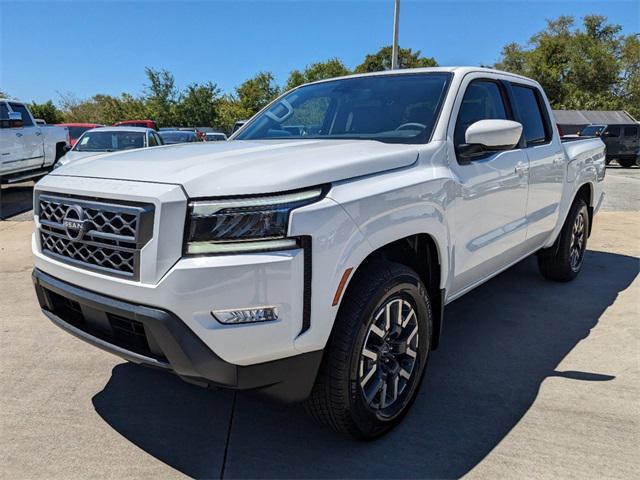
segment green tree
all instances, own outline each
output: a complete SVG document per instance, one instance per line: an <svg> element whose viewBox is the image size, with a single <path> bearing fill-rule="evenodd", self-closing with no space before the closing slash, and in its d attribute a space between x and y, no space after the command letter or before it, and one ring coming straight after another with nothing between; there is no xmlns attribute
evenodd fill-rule
<svg viewBox="0 0 640 480"><path fill-rule="evenodd" d="M148 81L144 88L144 94L143 99L150 117L160 125L170 125L175 123L175 108L179 94L179 92L175 85L175 78L168 70L157 70L147 67L145 71Z"/></svg>
<svg viewBox="0 0 640 480"><path fill-rule="evenodd" d="M217 124L216 126L227 132L231 132L236 121L241 120L246 120L252 116L252 112L246 108L234 96L228 95L224 95L219 101L217 105Z"/></svg>
<svg viewBox="0 0 640 480"><path fill-rule="evenodd" d="M389 70L391 69L392 46L384 46L376 53L366 55L364 61L354 69L356 73L362 73ZM423 57L420 50L413 51L409 48L400 48L398 58L399 68L408 68L431 67L437 66L435 59L431 57Z"/></svg>
<svg viewBox="0 0 640 480"><path fill-rule="evenodd" d="M0 98L10 98L10 95L6 92L0 88Z"/></svg>
<svg viewBox="0 0 640 480"><path fill-rule="evenodd" d="M635 35L630 35L625 38L622 46L621 57L621 76L616 95L620 100L624 108L637 119L640 118L640 38Z"/></svg>
<svg viewBox="0 0 640 480"><path fill-rule="evenodd" d="M188 86L181 96L176 105L176 119L179 125L184 126L217 126L219 123L217 107L220 100L220 91L214 83L209 82L204 84L192 84Z"/></svg>
<svg viewBox="0 0 640 480"><path fill-rule="evenodd" d="M74 94L70 92L60 93L59 91L59 104L64 115L65 122L84 123L103 123L102 114L98 104L92 99L80 99Z"/></svg>
<svg viewBox="0 0 640 480"><path fill-rule="evenodd" d="M109 96L111 95L97 94L90 100L95 103L101 123L109 125L123 120L144 119L150 116L146 105L142 99L134 97L127 93L122 93L119 97Z"/></svg>
<svg viewBox="0 0 640 480"><path fill-rule="evenodd" d="M526 45L509 44L503 48L501 60L496 64L496 68L528 76L540 82L554 108L565 109L626 109L633 114L639 114L640 104L638 100L639 51L637 37L621 35L621 26L607 23L606 17L595 15L585 16L581 28L576 28L573 16L564 16L548 21L546 29L532 36Z"/></svg>
<svg viewBox="0 0 640 480"><path fill-rule="evenodd" d="M269 72L261 72L244 82L236 88L236 97L240 105L252 115L256 113L279 95L280 89L275 83L273 75Z"/></svg>
<svg viewBox="0 0 640 480"><path fill-rule="evenodd" d="M351 73L349 69L344 64L340 59L334 57L326 61L314 63L307 66L303 71L297 70L293 70L290 74L284 89L289 90L302 84L321 80L336 77L347 75Z"/></svg>
<svg viewBox="0 0 640 480"><path fill-rule="evenodd" d="M40 104L33 102L28 106L34 118L44 119L47 124L52 124L59 123L63 122L64 118L63 112L58 109L50 99L46 102ZM1 94L0 98L2 98Z"/></svg>

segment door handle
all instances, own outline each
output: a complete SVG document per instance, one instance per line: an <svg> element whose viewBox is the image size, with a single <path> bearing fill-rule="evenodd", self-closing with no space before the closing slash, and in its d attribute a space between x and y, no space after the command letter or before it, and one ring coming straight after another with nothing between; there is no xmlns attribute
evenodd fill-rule
<svg viewBox="0 0 640 480"><path fill-rule="evenodd" d="M22 137L23 135L23 134L18 132L17 134L16 132L16 136L18 137Z"/></svg>
<svg viewBox="0 0 640 480"><path fill-rule="evenodd" d="M519 163L515 167L515 173L519 175L523 175L528 172L529 168L527 165Z"/></svg>
<svg viewBox="0 0 640 480"><path fill-rule="evenodd" d="M35 132L36 137L37 136L41 136L42 133L40 131L36 131L38 132Z"/></svg>

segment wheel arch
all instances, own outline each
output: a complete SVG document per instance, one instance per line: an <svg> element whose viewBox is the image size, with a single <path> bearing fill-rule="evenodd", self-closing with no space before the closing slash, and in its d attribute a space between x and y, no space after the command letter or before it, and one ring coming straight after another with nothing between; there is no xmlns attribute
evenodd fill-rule
<svg viewBox="0 0 640 480"><path fill-rule="evenodd" d="M579 186L572 200L571 205L579 198L581 198L586 202L589 218L588 231L588 235L590 236L592 228L594 212L594 187L591 181L587 181Z"/></svg>
<svg viewBox="0 0 640 480"><path fill-rule="evenodd" d="M364 270L364 266L377 259L382 259L402 264L416 271L426 288L432 309L434 330L432 338L432 349L436 349L441 338L445 292L442 283L444 271L442 258L447 256L442 254L442 247L438 242L437 237L429 233L417 233L395 239L374 249L360 261L351 274L349 283L340 297L340 306L349 293L354 279Z"/></svg>

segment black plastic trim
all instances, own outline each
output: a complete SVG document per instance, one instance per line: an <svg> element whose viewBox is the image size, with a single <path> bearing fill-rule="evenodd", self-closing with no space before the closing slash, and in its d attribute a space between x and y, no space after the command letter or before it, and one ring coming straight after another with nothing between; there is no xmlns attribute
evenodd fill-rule
<svg viewBox="0 0 640 480"><path fill-rule="evenodd" d="M165 310L130 303L77 287L55 278L35 268L32 275L39 302L44 314L55 324L77 337L102 349L138 364L169 369L188 381L212 386L243 390L255 390L260 394L282 402L294 402L304 400L311 392L323 354L323 349L272 361L246 366L231 364L221 359L183 322L174 314ZM161 351L166 362L136 353L99 338L72 325L56 313L48 294L50 291L89 308L140 322Z"/></svg>
<svg viewBox="0 0 640 480"><path fill-rule="evenodd" d="M300 333L301 334L309 330L311 323L311 306L312 284L312 240L310 236L300 237L299 242L303 250L303 312L302 327Z"/></svg>

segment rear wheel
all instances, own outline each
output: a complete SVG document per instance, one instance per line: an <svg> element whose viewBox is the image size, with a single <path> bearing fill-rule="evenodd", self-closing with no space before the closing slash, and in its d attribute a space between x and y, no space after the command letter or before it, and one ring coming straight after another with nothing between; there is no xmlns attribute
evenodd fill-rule
<svg viewBox="0 0 640 480"><path fill-rule="evenodd" d="M556 281L565 282L572 280L576 277L582 268L589 229L589 217L586 202L581 198L577 198L574 202L566 219L556 245L538 254L538 263L540 272L545 278Z"/></svg>
<svg viewBox="0 0 640 480"><path fill-rule="evenodd" d="M339 311L311 397L306 402L306 409L316 421L337 431L362 439L371 439L383 434L399 423L413 402L423 375L431 343L432 317L429 300L423 284L414 271L400 264L378 260L364 266L354 279Z"/></svg>
<svg viewBox="0 0 640 480"><path fill-rule="evenodd" d="M635 159L625 158L627 159L618 159L618 163L624 168L630 168L635 165L637 163Z"/></svg>

